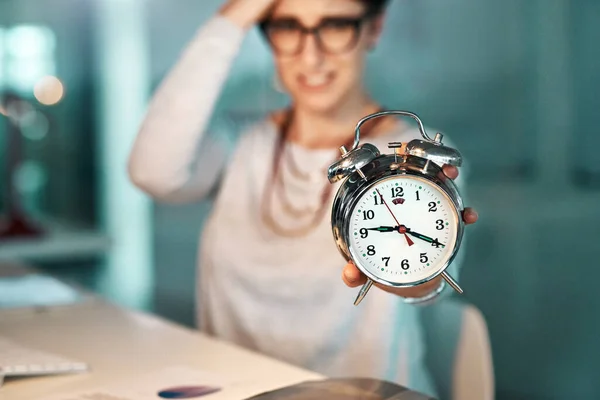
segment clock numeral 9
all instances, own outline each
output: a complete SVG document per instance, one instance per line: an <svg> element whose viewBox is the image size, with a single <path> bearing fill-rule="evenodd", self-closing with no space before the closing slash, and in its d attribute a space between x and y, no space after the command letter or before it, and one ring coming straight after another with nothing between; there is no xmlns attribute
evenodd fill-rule
<svg viewBox="0 0 600 400"><path fill-rule="evenodd" d="M401 264L401 268L404 270L408 270L410 267L409 263L407 259L403 259L405 260L402 260Z"/></svg>
<svg viewBox="0 0 600 400"><path fill-rule="evenodd" d="M392 193L392 198L403 197L404 195L404 191L403 187L395 187L391 189Z"/></svg>
<svg viewBox="0 0 600 400"><path fill-rule="evenodd" d="M360 228L360 232L361 238L363 238L364 239L368 237L368 230L366 228L362 228L361 230Z"/></svg>
<svg viewBox="0 0 600 400"><path fill-rule="evenodd" d="M426 263L428 260L427 253L420 253L420 262L422 263Z"/></svg>
<svg viewBox="0 0 600 400"><path fill-rule="evenodd" d="M443 230L444 228L444 221L440 219L436 221L436 229L439 230Z"/></svg>
<svg viewBox="0 0 600 400"><path fill-rule="evenodd" d="M382 261L385 261L385 267L389 267L388 266L390 260L390 257L382 257Z"/></svg>
<svg viewBox="0 0 600 400"><path fill-rule="evenodd" d="M370 220L374 218L374 211L372 210L367 210L363 212L363 216L364 220Z"/></svg>
<svg viewBox="0 0 600 400"><path fill-rule="evenodd" d="M367 248L367 254L370 256L372 256L376 254L375 248L374 245L369 245Z"/></svg>
<svg viewBox="0 0 600 400"><path fill-rule="evenodd" d="M428 204L429 208L429 212L436 212L437 210L437 204L435 202L431 202Z"/></svg>

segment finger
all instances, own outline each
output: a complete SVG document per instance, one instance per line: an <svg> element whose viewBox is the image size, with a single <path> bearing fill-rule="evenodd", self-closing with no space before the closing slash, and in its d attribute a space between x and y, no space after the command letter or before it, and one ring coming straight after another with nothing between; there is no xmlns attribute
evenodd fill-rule
<svg viewBox="0 0 600 400"><path fill-rule="evenodd" d="M356 287L361 285L366 282L366 278L352 263L348 263L344 268L342 275L342 278L345 284L350 287Z"/></svg>
<svg viewBox="0 0 600 400"><path fill-rule="evenodd" d="M472 224L474 224L478 219L478 213L472 208L466 208L463 212L463 220L467 225Z"/></svg>
<svg viewBox="0 0 600 400"><path fill-rule="evenodd" d="M448 165L444 165L443 167L443 171L445 175L449 178L454 180L455 179L458 177L459 173L458 168L454 166Z"/></svg>

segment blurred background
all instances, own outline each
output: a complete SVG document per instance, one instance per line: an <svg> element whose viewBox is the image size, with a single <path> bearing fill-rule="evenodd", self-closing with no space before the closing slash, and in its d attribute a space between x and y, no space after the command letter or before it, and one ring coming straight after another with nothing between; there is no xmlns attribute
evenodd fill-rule
<svg viewBox="0 0 600 400"><path fill-rule="evenodd" d="M600 55L597 44L600 33L600 3L596 0L392 0L383 41L369 60L369 84L375 97L388 107L416 111L426 124L447 132L468 160L468 204L478 209L481 220L470 229L461 278L467 299L483 312L489 326L494 358L498 399L600 399L600 328L598 284L600 280L600 157L595 146L600 146ZM211 202L178 207L152 203L127 181L125 162L150 95L198 27L215 13L220 0L0 0L0 133L0 255L0 260L20 260L96 291L125 306L151 311L193 327L197 239ZM272 86L273 67L267 49L255 30L247 38L218 106L237 112L264 112L286 102Z"/></svg>

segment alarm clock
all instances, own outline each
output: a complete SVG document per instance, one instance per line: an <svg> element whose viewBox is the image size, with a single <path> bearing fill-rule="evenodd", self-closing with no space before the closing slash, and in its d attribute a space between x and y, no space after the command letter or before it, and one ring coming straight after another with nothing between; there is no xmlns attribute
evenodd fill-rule
<svg viewBox="0 0 600 400"><path fill-rule="evenodd" d="M436 296L448 285L462 295L463 291L447 270L460 248L464 230L462 215L464 208L461 196L455 183L443 173L442 168L445 164L461 167L462 157L458 150L442 145L443 135L438 132L432 140L427 133L419 117L410 111L380 111L367 116L357 122L352 150L340 147L341 158L331 165L328 170L329 183L341 183L333 200L331 216L332 233L337 247L346 261L351 261L368 279L360 290L354 304L358 306L374 283L393 288L407 288L417 286L442 276L442 285L426 298L418 299L404 298L408 302L416 303ZM378 148L370 143L360 144L360 128L366 121L389 115L399 115L412 118L417 122L422 139L415 139L407 143L389 143L389 154L382 154Z"/></svg>

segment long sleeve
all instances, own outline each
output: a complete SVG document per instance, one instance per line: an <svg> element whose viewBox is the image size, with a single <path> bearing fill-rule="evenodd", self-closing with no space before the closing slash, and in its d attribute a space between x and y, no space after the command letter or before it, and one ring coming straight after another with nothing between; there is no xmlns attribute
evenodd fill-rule
<svg viewBox="0 0 600 400"><path fill-rule="evenodd" d="M199 200L208 194L216 184L224 166L227 149L224 141L219 136L220 132L210 136L207 132L216 104L245 34L244 30L223 17L215 16L199 30L180 56L179 60L163 80L153 96L130 155L128 169L130 178L135 185L150 195L160 200L174 202L183 202Z"/></svg>

